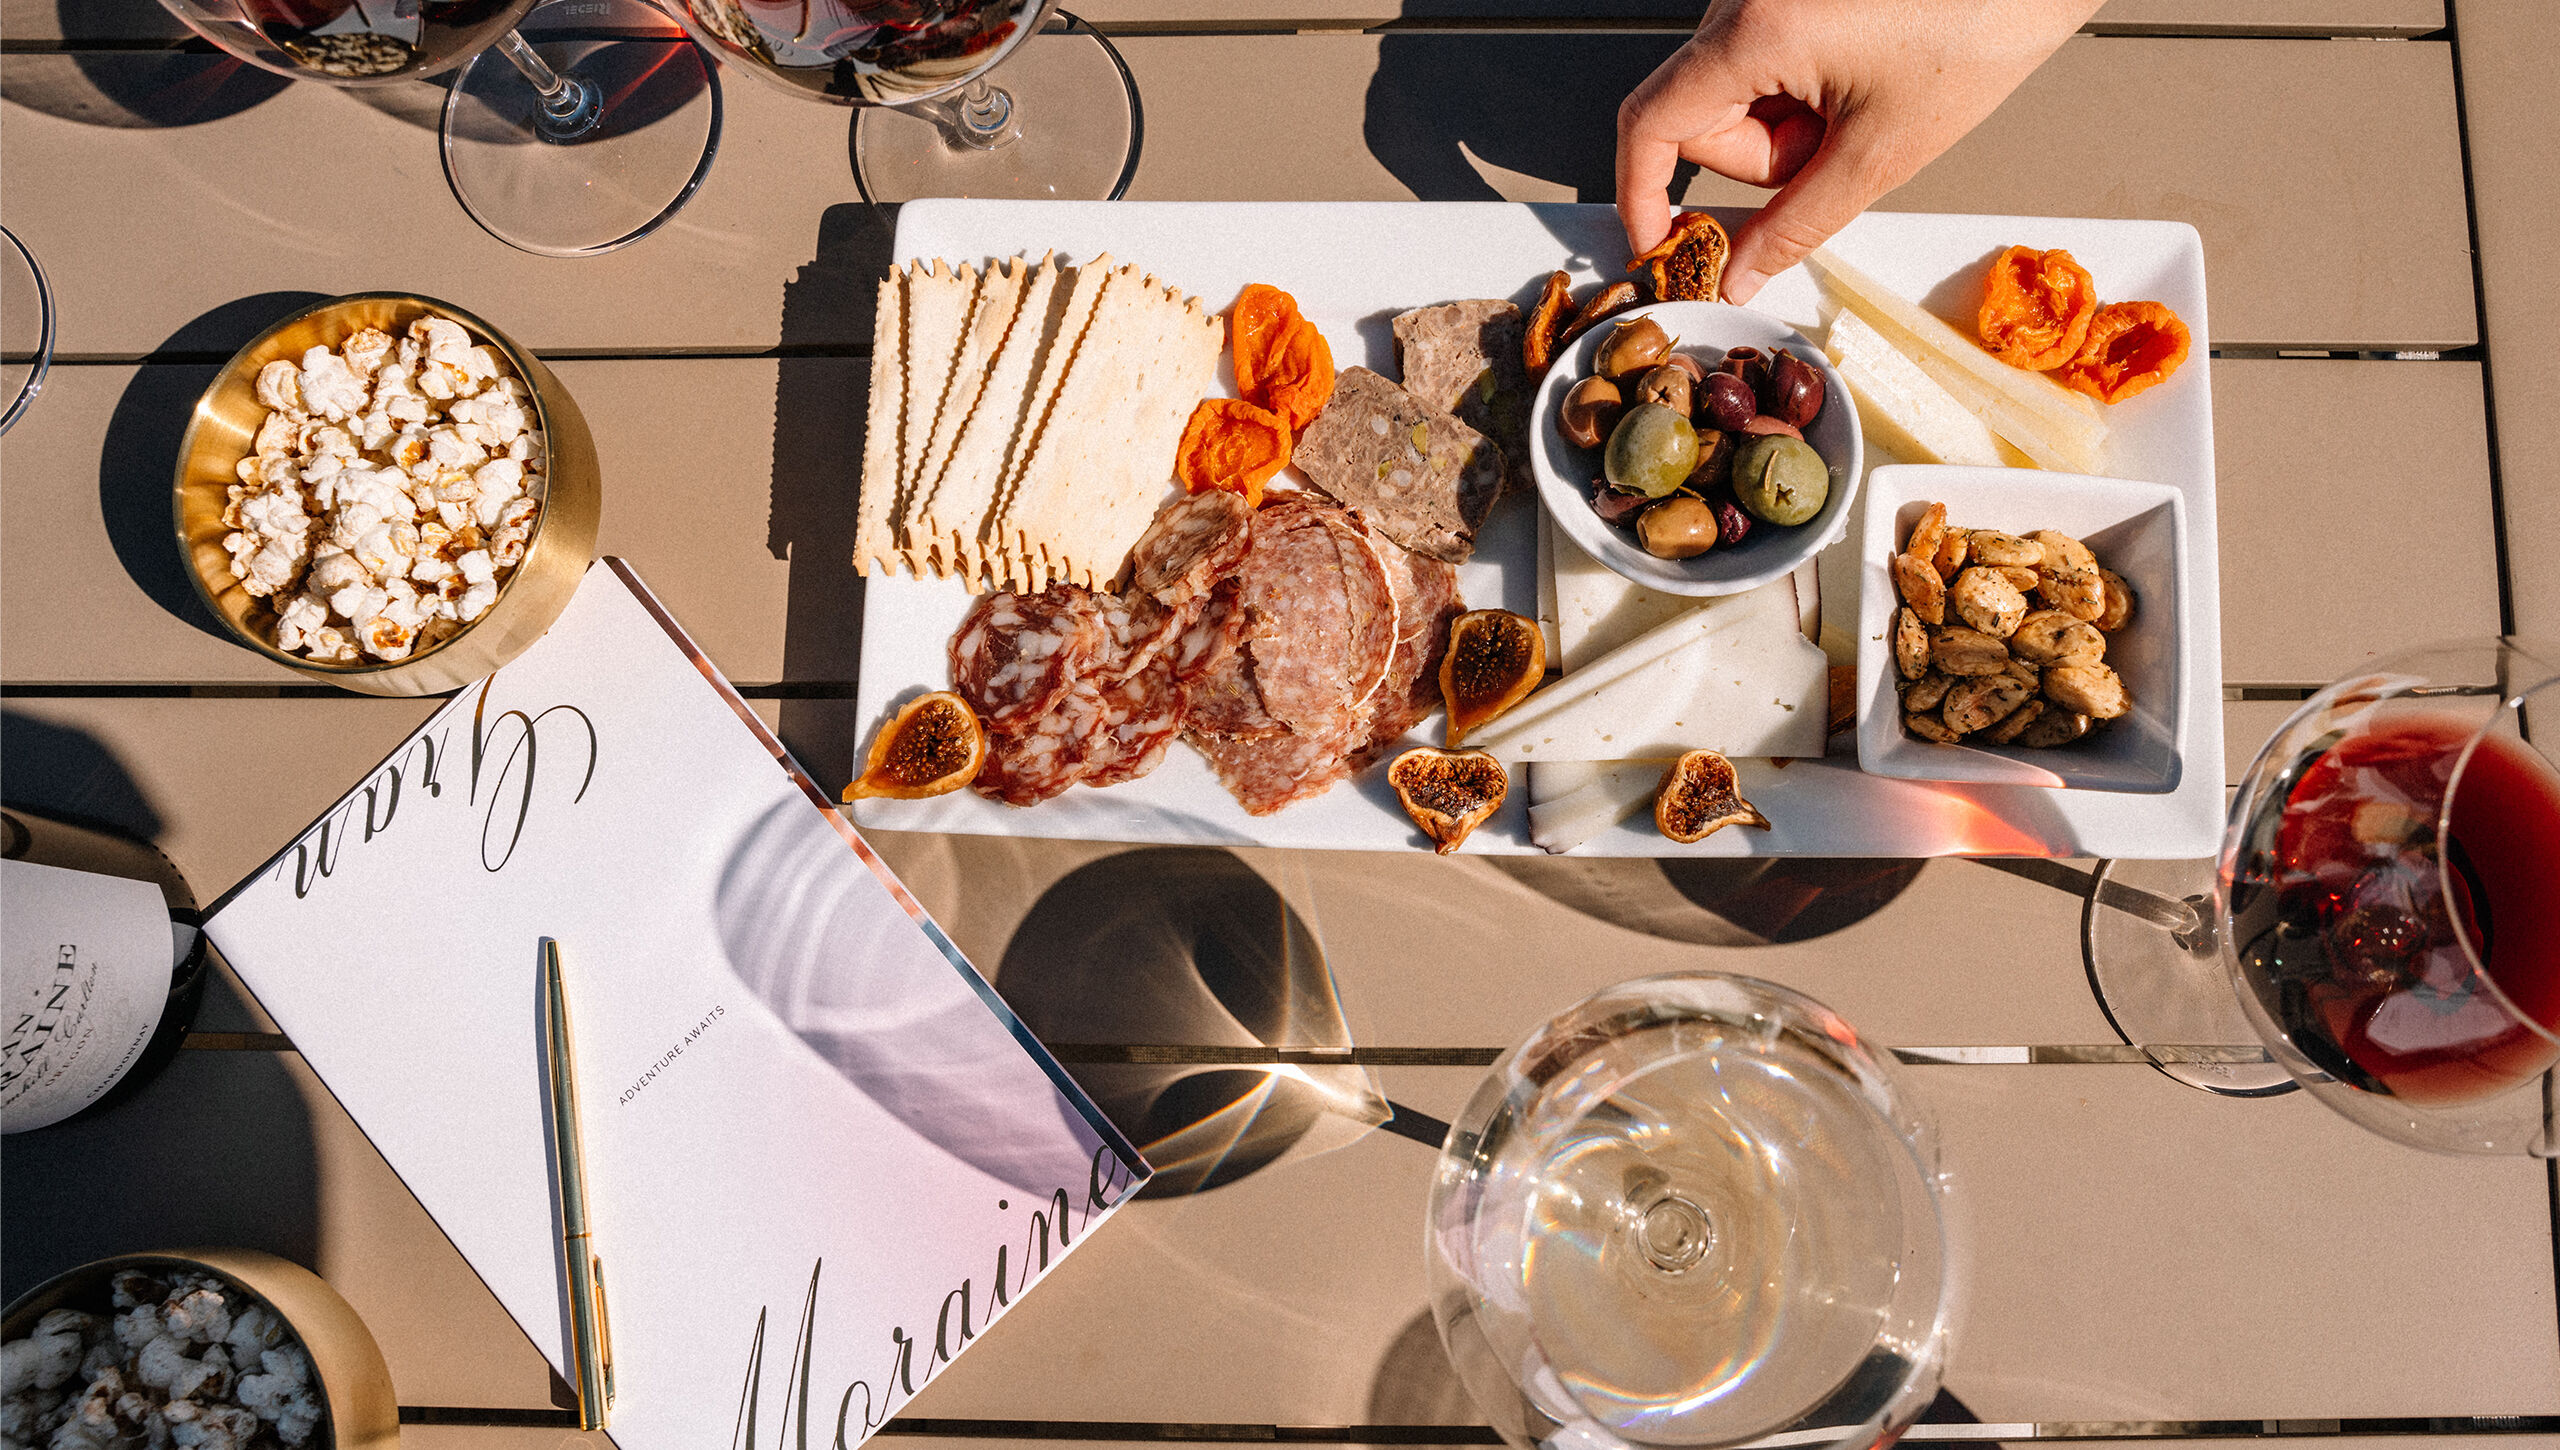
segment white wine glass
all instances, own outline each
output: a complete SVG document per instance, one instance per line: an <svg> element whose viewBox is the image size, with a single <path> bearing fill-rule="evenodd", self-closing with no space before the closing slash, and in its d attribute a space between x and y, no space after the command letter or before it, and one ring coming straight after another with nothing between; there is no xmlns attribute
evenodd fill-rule
<svg viewBox="0 0 2560 1450"><path fill-rule="evenodd" d="M722 115L716 72L671 17L645 0L405 0L161 0L166 8L232 55L285 76L350 87L387 85L451 74L440 126L441 159L454 196L477 223L501 241L539 255L569 257L609 252L652 234L693 195L716 155Z"/></svg>
<svg viewBox="0 0 2560 1450"><path fill-rule="evenodd" d="M1100 33L1050 0L678 0L697 38L732 63L805 98L858 108L850 141L857 181L866 199L882 204L935 196L1032 199L1115 199L1124 193L1135 171L1144 129L1137 88L1116 48Z"/></svg>
<svg viewBox="0 0 2560 1450"><path fill-rule="evenodd" d="M1445 1139L1425 1228L1434 1321L1463 1383L1509 1443L1579 1450L1729 1446L1784 1433L1786 1445L1862 1447L1889 1442L1933 1400L1950 1344L1958 1283L1934 1136L1875 1052L1839 1016L1799 993L1755 979L1703 972L1646 978L1601 991L1548 1022L1497 1062Z"/></svg>

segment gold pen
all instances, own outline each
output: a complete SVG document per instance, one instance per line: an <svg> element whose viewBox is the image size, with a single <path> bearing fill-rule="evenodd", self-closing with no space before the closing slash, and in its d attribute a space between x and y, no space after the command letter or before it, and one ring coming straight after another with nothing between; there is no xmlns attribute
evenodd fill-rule
<svg viewBox="0 0 2560 1450"><path fill-rule="evenodd" d="M601 1258L595 1254L589 1227L571 1035L557 940L546 937L541 942L545 1004L541 1024L552 1121L554 1184L561 1207L562 1249L581 1430L604 1429L614 1395L611 1343Z"/></svg>

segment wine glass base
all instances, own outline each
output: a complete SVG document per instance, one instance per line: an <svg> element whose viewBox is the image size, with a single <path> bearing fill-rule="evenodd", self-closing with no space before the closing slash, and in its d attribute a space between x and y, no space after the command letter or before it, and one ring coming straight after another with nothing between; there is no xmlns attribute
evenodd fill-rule
<svg viewBox="0 0 2560 1450"><path fill-rule="evenodd" d="M581 0L535 12L520 33L555 71L595 87L604 105L594 124L570 141L554 141L544 135L541 94L495 46L454 72L441 130L445 172L457 200L481 227L508 245L543 256L572 257L609 252L650 235L686 203L707 174L721 137L723 107L716 69L670 17L644 0Z"/></svg>
<svg viewBox="0 0 2560 1450"><path fill-rule="evenodd" d="M926 114L898 107L866 107L857 112L850 140L854 169L863 197L876 204L936 197L1065 200L1115 200L1124 194L1136 170L1144 128L1135 82L1110 41L1070 14L1058 12L1058 24L1023 42L988 79L1011 99L1018 134L1001 146L983 149L947 141L943 126Z"/></svg>
<svg viewBox="0 0 2560 1450"><path fill-rule="evenodd" d="M2300 1085L2264 1050L2236 995L2216 932L2217 861L2101 861L2083 917L2084 966L2099 1006L2124 1042L2141 1050L2158 1070L2189 1086L2227 1096L2262 1097L2293 1091ZM2192 908L2199 927L2180 931L2168 923L2182 905Z"/></svg>

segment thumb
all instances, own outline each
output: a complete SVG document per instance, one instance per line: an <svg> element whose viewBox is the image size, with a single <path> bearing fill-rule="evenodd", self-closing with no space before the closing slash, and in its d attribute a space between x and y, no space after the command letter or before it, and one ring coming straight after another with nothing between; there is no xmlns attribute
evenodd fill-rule
<svg viewBox="0 0 2560 1450"><path fill-rule="evenodd" d="M1815 153L1783 188L1737 231L1721 287L1727 302L1746 303L1770 277L1791 267L1849 223L1899 181L1888 155L1869 139L1857 116L1845 115L1834 121Z"/></svg>

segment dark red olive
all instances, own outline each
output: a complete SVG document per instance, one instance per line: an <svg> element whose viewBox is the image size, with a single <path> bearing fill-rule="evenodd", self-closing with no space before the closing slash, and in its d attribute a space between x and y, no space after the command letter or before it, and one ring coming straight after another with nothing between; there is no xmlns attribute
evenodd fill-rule
<svg viewBox="0 0 2560 1450"><path fill-rule="evenodd" d="M1750 382L1754 369L1761 363L1762 355L1757 349L1749 347L1736 347L1728 350L1719 366L1718 371L1740 377Z"/></svg>
<svg viewBox="0 0 2560 1450"><path fill-rule="evenodd" d="M1802 435L1797 427L1778 418L1763 414L1748 420L1741 430L1745 435L1756 436L1770 434L1780 434L1801 439Z"/></svg>
<svg viewBox="0 0 2560 1450"><path fill-rule="evenodd" d="M1813 421L1824 405L1825 383L1820 371L1788 351L1781 351L1768 358L1762 377L1752 379L1761 412L1799 428Z"/></svg>
<svg viewBox="0 0 2560 1450"><path fill-rule="evenodd" d="M1709 426L1728 431L1740 430L1759 410L1753 389L1737 375L1719 372L1706 380L1700 408Z"/></svg>
<svg viewBox="0 0 2560 1450"><path fill-rule="evenodd" d="M1615 525L1630 521L1654 500L1643 494L1623 492L1613 487L1604 479L1594 480L1592 488L1592 500L1594 509L1603 522Z"/></svg>
<svg viewBox="0 0 2560 1450"><path fill-rule="evenodd" d="M1733 460L1739 449L1742 436L1734 432L1708 428L1699 430L1699 461L1692 470L1684 486L1692 489L1705 490L1728 481Z"/></svg>
<svg viewBox="0 0 2560 1450"><path fill-rule="evenodd" d="M1709 501L1718 521L1720 533L1719 543L1729 546L1740 543L1752 530L1753 519L1742 510L1729 494L1720 494Z"/></svg>

